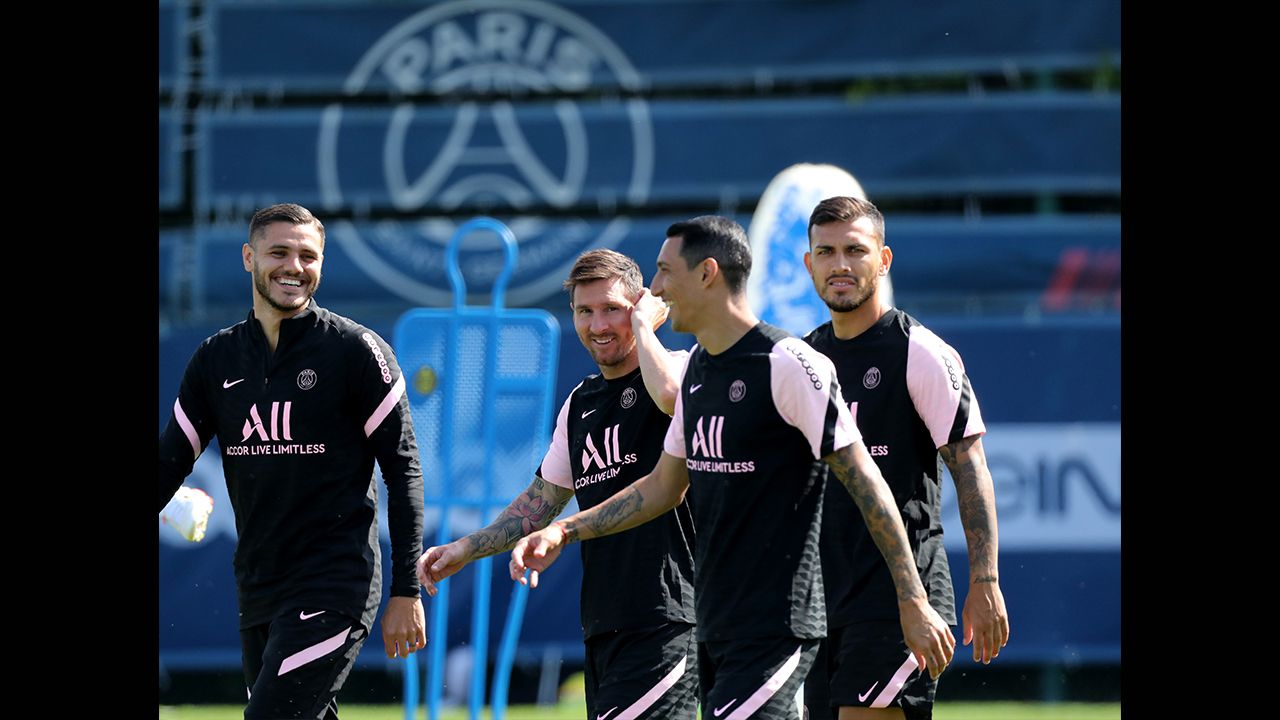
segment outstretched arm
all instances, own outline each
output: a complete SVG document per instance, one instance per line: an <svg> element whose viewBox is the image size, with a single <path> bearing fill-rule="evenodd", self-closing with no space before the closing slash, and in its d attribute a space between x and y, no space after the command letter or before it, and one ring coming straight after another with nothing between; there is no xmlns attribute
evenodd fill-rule
<svg viewBox="0 0 1280 720"><path fill-rule="evenodd" d="M497 554L510 548L522 537L543 528L558 516L574 495L573 490L553 484L536 475L531 484L510 503L489 525L447 545L430 547L418 560L417 573L429 596L434 597L438 591L436 583L456 573L472 561Z"/></svg>
<svg viewBox="0 0 1280 720"><path fill-rule="evenodd" d="M897 591L900 616L906 642L922 668L927 667L932 677L937 677L951 660L954 652L955 639L945 622L929 604L925 589L920 581L903 522L890 490L862 441L858 440L824 457L836 478L848 491L861 511L870 535L884 557Z"/></svg>
<svg viewBox="0 0 1280 720"><path fill-rule="evenodd" d="M993 485L980 435L974 435L943 446L939 451L950 472L956 487L959 511L967 542L969 562L969 589L962 612L964 645L973 644L974 660L989 664L1007 643L1010 631L1008 616L999 582L998 563L998 535Z"/></svg>
<svg viewBox="0 0 1280 720"><path fill-rule="evenodd" d="M565 544L624 531L660 516L680 503L689 485L688 474L684 459L663 452L654 471L624 488L600 504L562 520L519 540L511 552L510 571L512 579L525 584L524 572L526 568L533 570L527 584L537 587L538 575L554 562Z"/></svg>

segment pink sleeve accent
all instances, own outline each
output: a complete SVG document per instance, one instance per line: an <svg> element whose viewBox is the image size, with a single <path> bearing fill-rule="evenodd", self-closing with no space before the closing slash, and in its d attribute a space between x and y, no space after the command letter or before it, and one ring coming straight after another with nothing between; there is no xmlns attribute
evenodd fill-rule
<svg viewBox="0 0 1280 720"><path fill-rule="evenodd" d="M175 399L174 410L175 419L191 444L193 452L193 461L200 456L202 449L200 438L197 432L181 406L180 399Z"/></svg>
<svg viewBox="0 0 1280 720"><path fill-rule="evenodd" d="M569 407L573 394L581 386L580 382L565 400L557 416L555 429L547 451L541 463L539 472L541 477L552 484L570 489L574 488L571 463L568 451L568 442L567 427Z"/></svg>
<svg viewBox="0 0 1280 720"><path fill-rule="evenodd" d="M771 371L770 376L774 403L783 419L801 431L807 439L815 459L820 459L835 451L861 440L861 435L839 388L836 372L830 359L798 338L785 338L777 343L770 355Z"/></svg>
<svg viewBox="0 0 1280 720"><path fill-rule="evenodd" d="M933 332L922 326L916 325L911 328L908 346L906 379L909 393L919 416L927 427L935 447L941 447L964 438L985 433L985 428L978 404L958 353Z"/></svg>
<svg viewBox="0 0 1280 720"><path fill-rule="evenodd" d="M406 384L402 373L382 401L364 425L364 432L368 438L394 408L404 393Z"/></svg>

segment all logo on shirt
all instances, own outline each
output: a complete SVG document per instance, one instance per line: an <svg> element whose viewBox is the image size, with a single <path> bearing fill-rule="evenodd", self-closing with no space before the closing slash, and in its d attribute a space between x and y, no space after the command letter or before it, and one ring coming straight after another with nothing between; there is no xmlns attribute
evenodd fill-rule
<svg viewBox="0 0 1280 720"><path fill-rule="evenodd" d="M686 467L690 470L705 472L735 473L754 472L754 461L733 462L723 461L724 451L722 442L725 416L700 416L696 421L691 440L690 457L686 459ZM697 460L695 456L710 458L712 460Z"/></svg>
<svg viewBox="0 0 1280 720"><path fill-rule="evenodd" d="M581 458L584 475L574 482L575 489L616 477L620 471L620 465L630 464L639 461L636 453L623 454L620 449L620 423L604 429L603 442L597 444L590 432L586 435ZM595 474L589 474L593 466L599 469Z"/></svg>
<svg viewBox="0 0 1280 720"><path fill-rule="evenodd" d="M255 404L251 405L242 429L242 436L240 444L230 444L223 450L226 456L322 454L326 451L324 444L305 444L293 442L291 422L293 401L272 402L268 420L264 421Z"/></svg>
<svg viewBox="0 0 1280 720"><path fill-rule="evenodd" d="M270 431L269 435L259 414L256 405L251 405L249 416L244 422L242 442L246 441L256 432L260 440L267 441L292 440L290 429L291 401L273 402L271 406L270 423ZM283 405L283 413L281 414L281 405Z"/></svg>
<svg viewBox="0 0 1280 720"><path fill-rule="evenodd" d="M712 416L708 419L706 432L704 432L703 417L697 419L692 440L692 454L713 458L723 458L722 441L722 434L725 417L721 416Z"/></svg>

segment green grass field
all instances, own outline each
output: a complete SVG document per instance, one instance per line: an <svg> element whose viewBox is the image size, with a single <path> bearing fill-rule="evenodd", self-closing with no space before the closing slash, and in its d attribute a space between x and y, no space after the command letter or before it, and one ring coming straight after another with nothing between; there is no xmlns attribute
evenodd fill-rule
<svg viewBox="0 0 1280 720"><path fill-rule="evenodd" d="M1120 703L1068 703L1054 704L1003 702L988 703L942 703L935 706L934 720L1115 720L1121 717ZM159 707L159 720L239 720L243 715L243 706L218 705ZM563 703L554 707L516 706L509 708L505 715L506 720L582 720L585 716L585 706L573 703ZM404 720L403 707L398 705L363 705L343 704L341 710L342 720ZM466 708L443 712L440 720L467 720ZM417 715L418 720L426 720L426 711L420 708ZM486 711L484 718L490 717Z"/></svg>

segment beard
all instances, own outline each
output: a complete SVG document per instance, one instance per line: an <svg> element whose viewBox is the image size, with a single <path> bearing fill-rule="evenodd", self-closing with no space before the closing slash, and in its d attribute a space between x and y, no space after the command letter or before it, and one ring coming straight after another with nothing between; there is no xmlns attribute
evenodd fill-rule
<svg viewBox="0 0 1280 720"><path fill-rule="evenodd" d="M822 294L821 299L833 312L852 312L874 296L877 290L880 276L877 274L872 276L865 286L855 286L848 295L834 295Z"/></svg>
<svg viewBox="0 0 1280 720"><path fill-rule="evenodd" d="M260 273L255 266L254 279L254 285L256 293L273 308L278 311L284 313L292 312L307 306L318 287L320 280L319 276L310 286L304 284L301 288L305 293L291 299L291 304L286 304L276 301L270 294L270 277L265 273ZM301 282L306 283L308 279L305 275L300 278Z"/></svg>
<svg viewBox="0 0 1280 720"><path fill-rule="evenodd" d="M612 348L602 349L598 348L593 344L589 342L588 347L589 352L594 362L601 367L614 367L625 363L631 353L631 349L634 348L634 344L625 350L621 349L621 343L615 340L615 344Z"/></svg>

